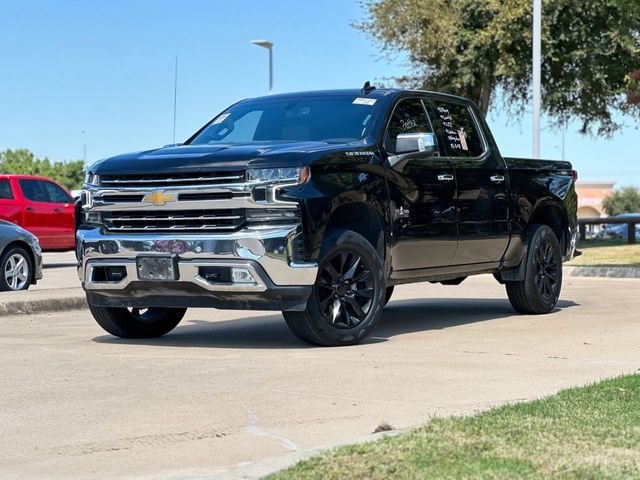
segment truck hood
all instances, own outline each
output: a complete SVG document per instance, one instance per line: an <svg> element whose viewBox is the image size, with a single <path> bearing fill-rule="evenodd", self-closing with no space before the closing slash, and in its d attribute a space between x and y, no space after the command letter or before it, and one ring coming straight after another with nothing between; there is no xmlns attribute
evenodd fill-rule
<svg viewBox="0 0 640 480"><path fill-rule="evenodd" d="M115 156L99 161L90 167L89 172L100 175L133 174L142 174L151 172L170 173L208 171L227 169L238 170L251 167L297 166L303 163L303 158L309 154L320 154L354 149L355 145L339 145L320 142L266 142L261 144L231 145L195 145L173 146Z"/></svg>

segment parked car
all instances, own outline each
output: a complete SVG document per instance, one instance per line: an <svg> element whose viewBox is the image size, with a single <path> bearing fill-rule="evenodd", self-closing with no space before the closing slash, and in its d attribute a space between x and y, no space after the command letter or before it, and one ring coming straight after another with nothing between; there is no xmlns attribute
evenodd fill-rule
<svg viewBox="0 0 640 480"><path fill-rule="evenodd" d="M42 251L36 236L22 228L12 223L0 219L0 291L16 290L25 290L42 278Z"/></svg>
<svg viewBox="0 0 640 480"><path fill-rule="evenodd" d="M74 232L75 222L74 218L75 212L73 199L67 190L51 179L37 176L0 174L0 218L16 224L33 233L38 237L41 247L45 250L71 250L75 248L75 241Z"/></svg>
<svg viewBox="0 0 640 480"><path fill-rule="evenodd" d="M605 238L628 239L628 232L629 228L628 224L604 224L596 236L596 238L607 239ZM633 214L619 214L614 216L613 218L622 219L633 217L638 217L638 213ZM636 240L640 240L640 224L635 224L635 234Z"/></svg>
<svg viewBox="0 0 640 480"><path fill-rule="evenodd" d="M502 156L478 107L464 98L431 92L365 87L361 89L275 95L242 101L226 109L181 145L116 156L98 162L89 168L77 216L79 271L93 317L107 332L122 337L151 337L166 334L178 324L188 307L281 310L290 329L305 342L318 345L340 345L360 343L374 328L396 284L430 281L456 286L470 275L491 273L503 285L516 312L537 315L555 310L562 284L562 262L573 258L577 236L576 173L569 162L508 158Z"/></svg>

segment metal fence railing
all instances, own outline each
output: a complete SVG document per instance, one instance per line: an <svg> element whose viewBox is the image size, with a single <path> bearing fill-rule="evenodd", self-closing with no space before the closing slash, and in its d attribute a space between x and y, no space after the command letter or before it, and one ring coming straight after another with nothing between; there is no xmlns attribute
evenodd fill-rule
<svg viewBox="0 0 640 480"><path fill-rule="evenodd" d="M627 225L626 237L629 244L636 244L636 225L640 225L640 214L635 215L627 215L615 217L579 218L578 220L580 239L585 240L586 239L587 225Z"/></svg>

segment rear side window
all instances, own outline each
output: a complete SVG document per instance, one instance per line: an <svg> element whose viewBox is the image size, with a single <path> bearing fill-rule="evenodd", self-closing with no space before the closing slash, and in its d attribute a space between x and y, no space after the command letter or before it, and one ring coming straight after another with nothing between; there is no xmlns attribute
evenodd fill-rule
<svg viewBox="0 0 640 480"><path fill-rule="evenodd" d="M19 182L20 187L25 198L33 202L47 202L48 199L46 193L42 187L42 182L37 180L25 179L20 179Z"/></svg>
<svg viewBox="0 0 640 480"><path fill-rule="evenodd" d="M478 127L468 107L464 105L439 101L433 101L432 103L435 113L435 122L437 133L440 137L444 139L449 156L456 157L476 157L484 154L484 147Z"/></svg>
<svg viewBox="0 0 640 480"><path fill-rule="evenodd" d="M7 178L6 180L0 180L0 199L12 199L14 198L10 182Z"/></svg>

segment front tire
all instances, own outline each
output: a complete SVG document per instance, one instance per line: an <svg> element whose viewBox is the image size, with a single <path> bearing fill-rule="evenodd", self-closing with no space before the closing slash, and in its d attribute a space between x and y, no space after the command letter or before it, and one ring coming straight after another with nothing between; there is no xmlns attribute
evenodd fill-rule
<svg viewBox="0 0 640 480"><path fill-rule="evenodd" d="M160 337L171 331L179 324L186 312L186 308L161 308L151 307L147 309L116 307L110 307L96 306L89 304L90 311L97 323L106 331L112 335L122 338L140 339Z"/></svg>
<svg viewBox="0 0 640 480"><path fill-rule="evenodd" d="M321 250L317 279L307 303L306 311L300 312L283 312L286 323L297 337L310 344L325 346L351 345L359 343L370 333L380 318L385 298L385 287L383 262L375 249L364 237L352 231L344 230L331 230L326 236Z"/></svg>
<svg viewBox="0 0 640 480"><path fill-rule="evenodd" d="M509 299L514 309L520 313L527 314L543 314L551 312L555 307L559 298L562 282L562 261L559 241L551 228L545 225L533 225L525 261L525 277L523 281L506 282L506 288Z"/></svg>
<svg viewBox="0 0 640 480"><path fill-rule="evenodd" d="M28 253L22 247L13 247L4 252L0 259L0 291L14 291L27 290L32 282L33 276L33 267L31 259Z"/></svg>

